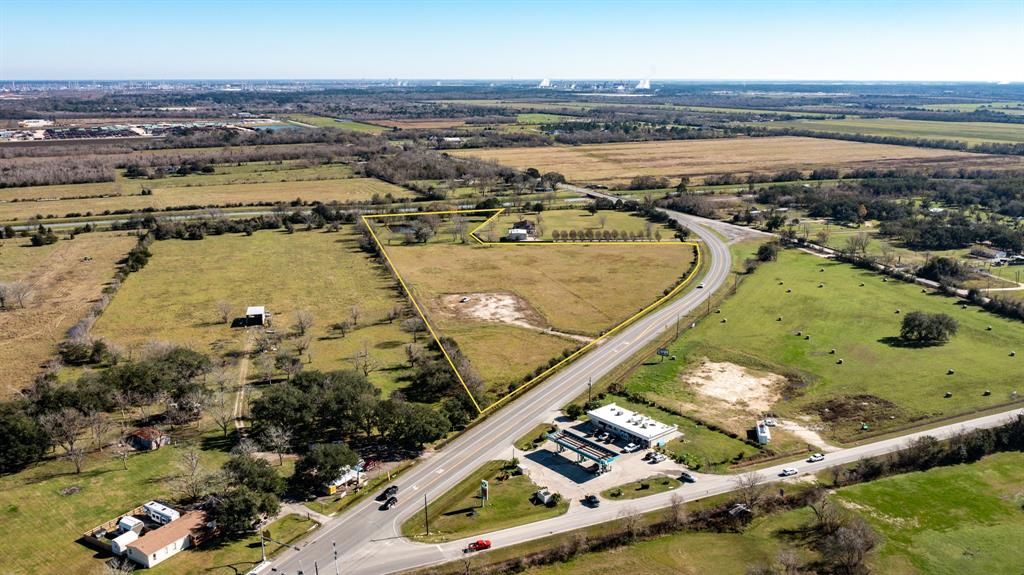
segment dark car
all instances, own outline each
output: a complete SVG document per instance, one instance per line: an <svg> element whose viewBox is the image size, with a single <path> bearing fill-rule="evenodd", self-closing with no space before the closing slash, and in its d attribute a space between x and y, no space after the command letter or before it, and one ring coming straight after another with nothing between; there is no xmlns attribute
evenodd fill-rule
<svg viewBox="0 0 1024 575"><path fill-rule="evenodd" d="M591 494L584 497L584 503L588 506L594 508L599 507L600 503L599 498L595 495Z"/></svg>
<svg viewBox="0 0 1024 575"><path fill-rule="evenodd" d="M685 471L680 474L680 480L689 483L695 483L697 478L688 472Z"/></svg>
<svg viewBox="0 0 1024 575"><path fill-rule="evenodd" d="M398 486L392 485L385 489L378 498L378 500L386 500L396 495L398 491Z"/></svg>
<svg viewBox="0 0 1024 575"><path fill-rule="evenodd" d="M389 510L395 506L398 502L397 497L391 496L384 503L381 507L381 510Z"/></svg>

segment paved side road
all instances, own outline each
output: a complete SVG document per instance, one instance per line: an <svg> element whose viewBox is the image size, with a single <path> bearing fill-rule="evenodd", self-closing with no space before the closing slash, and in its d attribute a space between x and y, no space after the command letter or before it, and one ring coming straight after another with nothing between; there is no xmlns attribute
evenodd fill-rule
<svg viewBox="0 0 1024 575"><path fill-rule="evenodd" d="M702 241L708 267L703 277L693 280L705 282L706 289L693 290L651 312L606 340L554 375L499 410L438 451L425 456L397 481L400 488L398 507L389 512L378 511L378 501L364 501L328 523L310 540L301 544L299 550L286 552L274 561L273 568L285 573L314 573L314 562L319 566L330 565L336 543L346 573L379 573L408 567L390 562L407 556L410 567L423 561L420 551L407 553L408 549L422 547L435 554L432 560L442 560L446 557L438 546L415 546L400 539L400 525L407 518L421 511L425 494L429 501L439 496L486 461L511 457L511 443L529 429L558 415L560 407L586 391L589 380L597 380L666 330L674 327L678 319L700 308L707 297L727 280L731 267L729 248L719 235L695 221L687 224ZM685 220L691 216L676 214Z"/></svg>

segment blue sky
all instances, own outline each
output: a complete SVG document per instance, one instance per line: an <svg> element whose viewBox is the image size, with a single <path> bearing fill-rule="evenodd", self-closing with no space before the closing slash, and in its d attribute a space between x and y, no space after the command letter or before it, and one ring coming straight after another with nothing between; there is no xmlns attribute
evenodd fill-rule
<svg viewBox="0 0 1024 575"><path fill-rule="evenodd" d="M378 1L374 2L195 0L47 1L0 0L0 79L349 78L578 78L883 80L1024 81L1024 0L924 1L883 2L879 1L628 1Z"/></svg>

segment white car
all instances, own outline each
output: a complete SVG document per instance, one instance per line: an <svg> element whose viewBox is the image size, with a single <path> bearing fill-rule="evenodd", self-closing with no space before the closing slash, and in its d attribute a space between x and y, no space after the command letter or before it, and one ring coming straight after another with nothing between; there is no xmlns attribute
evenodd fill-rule
<svg viewBox="0 0 1024 575"><path fill-rule="evenodd" d="M798 470L795 468L783 468L780 473L779 475L783 477L792 476L798 474Z"/></svg>
<svg viewBox="0 0 1024 575"><path fill-rule="evenodd" d="M623 452L626 453L631 453L639 449L639 445L638 445L634 443L629 443L623 448Z"/></svg>
<svg viewBox="0 0 1024 575"><path fill-rule="evenodd" d="M706 283L702 282L697 286L697 289L703 289L705 288L705 284Z"/></svg>
<svg viewBox="0 0 1024 575"><path fill-rule="evenodd" d="M765 425L769 427L773 427L777 426L777 422L778 421L773 418L767 418L763 420L764 425Z"/></svg>
<svg viewBox="0 0 1024 575"><path fill-rule="evenodd" d="M825 457L823 454L819 453L815 453L810 456L807 460L807 461L812 463L817 462L823 461Z"/></svg>
<svg viewBox="0 0 1024 575"><path fill-rule="evenodd" d="M654 464L660 463L668 459L669 458L665 455L660 453L656 453L651 457L651 462Z"/></svg>

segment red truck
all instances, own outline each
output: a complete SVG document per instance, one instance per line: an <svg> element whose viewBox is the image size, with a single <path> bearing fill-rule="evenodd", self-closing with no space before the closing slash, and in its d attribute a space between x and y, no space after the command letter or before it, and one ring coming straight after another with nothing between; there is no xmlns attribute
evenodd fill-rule
<svg viewBox="0 0 1024 575"><path fill-rule="evenodd" d="M490 540L485 540L481 539L470 543L464 552L471 552L485 550L490 548L492 544Z"/></svg>

